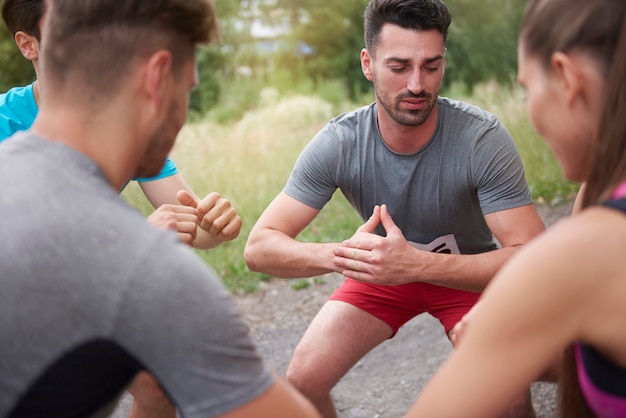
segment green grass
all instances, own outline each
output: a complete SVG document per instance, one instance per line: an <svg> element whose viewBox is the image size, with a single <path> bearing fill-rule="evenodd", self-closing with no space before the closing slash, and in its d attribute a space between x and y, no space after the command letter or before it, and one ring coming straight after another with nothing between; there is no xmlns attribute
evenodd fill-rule
<svg viewBox="0 0 626 418"><path fill-rule="evenodd" d="M237 122L214 122L228 118L206 116L204 120L192 122L183 128L171 156L185 178L200 197L215 190L231 201L244 221L239 238L209 251L196 251L223 279L227 287L236 293L254 292L260 282L270 277L248 271L243 258L243 249L251 228L271 200L281 191L299 153L316 132L335 114L356 107L348 104L338 105L314 96L283 97L277 91L265 90L259 93L259 107L246 112ZM479 87L471 97L464 97L453 90L443 94L477 104L499 116L515 139L526 168L526 174L534 199L554 204L570 197L578 187L564 180L552 155L533 129L527 117L522 92L518 89L506 89L493 85ZM324 242L340 241L352 235L362 221L340 193L336 193L312 224L301 233L300 240ZM123 192L123 197L146 215L153 210L134 181ZM312 280L294 282L294 289L300 289L318 282Z"/></svg>

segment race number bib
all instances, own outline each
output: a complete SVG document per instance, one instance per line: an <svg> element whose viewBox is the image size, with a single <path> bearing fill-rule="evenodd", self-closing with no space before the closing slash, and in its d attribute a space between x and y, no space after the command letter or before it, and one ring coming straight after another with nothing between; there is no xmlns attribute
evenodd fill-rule
<svg viewBox="0 0 626 418"><path fill-rule="evenodd" d="M434 240L428 244L423 244L412 242L410 242L411 245L420 250L431 252L447 254L461 254L454 236L454 234L449 234L440 237Z"/></svg>

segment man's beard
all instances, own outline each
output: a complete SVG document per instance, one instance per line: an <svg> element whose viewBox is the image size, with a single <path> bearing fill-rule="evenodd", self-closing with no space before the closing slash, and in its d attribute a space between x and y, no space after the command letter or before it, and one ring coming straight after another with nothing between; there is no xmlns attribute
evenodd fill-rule
<svg viewBox="0 0 626 418"><path fill-rule="evenodd" d="M158 129L155 130L149 141L145 153L139 162L134 178L140 178L153 177L158 175L163 168L168 154L170 153L175 141L175 139L182 126L178 127L173 115L177 115L178 103L174 100L170 105L167 114L172 116L162 122Z"/></svg>
<svg viewBox="0 0 626 418"><path fill-rule="evenodd" d="M417 126L421 125L426 121L435 105L438 94L433 95L426 92L415 94L408 92L401 94L392 100L387 94L381 92L375 83L375 94L378 101L383 108L396 123L406 126ZM401 101L407 99L424 99L428 102L425 108L417 110L401 109Z"/></svg>

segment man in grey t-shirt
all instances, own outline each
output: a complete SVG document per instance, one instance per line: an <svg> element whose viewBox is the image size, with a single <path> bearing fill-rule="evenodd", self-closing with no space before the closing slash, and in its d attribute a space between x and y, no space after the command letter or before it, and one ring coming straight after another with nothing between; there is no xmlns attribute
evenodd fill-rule
<svg viewBox="0 0 626 418"><path fill-rule="evenodd" d="M451 17L441 0L371 0L365 14L365 48L361 54L363 73L374 84L375 103L331 120L302 151L284 189L268 207L250 233L245 252L249 269L288 279L338 272L347 278L320 311L297 346L287 372L287 378L312 400L325 417L337 416L329 391L362 356L397 332L398 328L415 316L427 312L440 320L447 334L476 301L499 267L520 247L544 229L530 197L519 155L509 134L494 116L474 106L438 96L445 68L445 41ZM298 234L312 221L338 188L365 221L353 236L342 243L316 243L296 241ZM516 416L534 416L527 396L510 410Z"/></svg>
<svg viewBox="0 0 626 418"><path fill-rule="evenodd" d="M318 417L308 401L266 367L253 345L247 327L219 278L171 231L157 230L119 197L117 193L130 178L154 176L160 170L185 119L188 93L196 83L195 46L215 38L217 28L211 0L124 0L52 0L43 35L42 104L32 130L12 137L0 146L0 188L4 194L0 204L0 235L3 241L0 266L0 417L73 417L104 416L130 380L142 370L151 373L184 417Z"/></svg>

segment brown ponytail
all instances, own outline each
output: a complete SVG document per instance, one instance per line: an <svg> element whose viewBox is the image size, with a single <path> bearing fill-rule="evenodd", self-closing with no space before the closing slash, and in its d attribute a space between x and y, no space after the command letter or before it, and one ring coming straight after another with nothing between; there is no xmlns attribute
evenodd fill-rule
<svg viewBox="0 0 626 418"><path fill-rule="evenodd" d="M622 20L616 47L613 54L611 67L608 72L605 103L600 122L598 137L582 203L583 207L599 203L602 200L608 198L613 189L626 179L626 43L626 16L622 10Z"/></svg>
<svg viewBox="0 0 626 418"><path fill-rule="evenodd" d="M585 401L580 389L577 373L576 363L573 346L569 346L565 351L562 360L558 378L559 388L558 396L559 400L559 416L565 418L593 418L594 416Z"/></svg>

